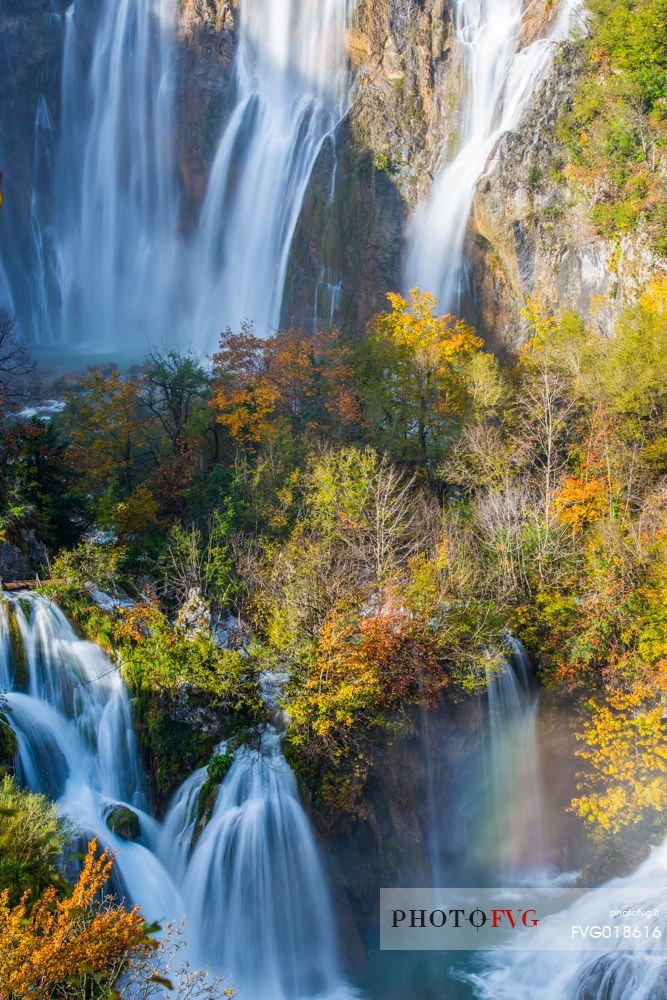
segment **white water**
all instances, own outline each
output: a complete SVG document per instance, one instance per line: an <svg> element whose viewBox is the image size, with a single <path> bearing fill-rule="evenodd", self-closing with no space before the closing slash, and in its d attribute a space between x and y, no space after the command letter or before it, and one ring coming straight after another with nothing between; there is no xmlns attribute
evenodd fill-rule
<svg viewBox="0 0 667 1000"><path fill-rule="evenodd" d="M212 171L193 257L196 269L195 294L195 328L208 337L213 319L235 325L250 317L262 334L278 327L290 247L310 173L325 136L331 135L345 107L347 88L345 41L347 0L243 0L240 38L236 66L238 102L221 137Z"/></svg>
<svg viewBox="0 0 667 1000"><path fill-rule="evenodd" d="M220 789L215 809L191 856L183 880L191 932L198 945L197 959L204 961L213 954L215 971L242 970L243 996L251 1000L343 995L337 962L334 926L324 875L308 820L298 799L295 779L279 749L279 737L269 732L263 736L261 752L242 747Z"/></svg>
<svg viewBox="0 0 667 1000"><path fill-rule="evenodd" d="M408 287L418 286L436 296L443 311L459 312L465 289L464 242L476 187L499 137L517 126L528 101L550 64L554 43L567 37L574 0L563 0L549 35L522 49L518 47L524 5L522 0L454 0L455 41L459 48L464 67L466 92L461 113L459 150L451 161L440 163L428 196L416 210L409 224L406 281Z"/></svg>
<svg viewBox="0 0 667 1000"><path fill-rule="evenodd" d="M506 952L489 959L492 969L474 979L478 996L498 1000L664 1000L667 995L667 955L664 942L667 935L667 839L630 877L615 879L606 884L603 892L593 891L577 900L567 912L568 920L560 922L558 914L543 920L532 946L539 950L541 938L553 949L555 940L563 940L563 951L521 952ZM571 929L573 921L582 926L635 925L661 929L661 946L658 950L651 936L610 946L610 951L603 955L571 950ZM627 908L629 900L637 900L645 910L659 910L658 916L650 918L610 918L610 907ZM618 887L617 902L610 902L609 890Z"/></svg>
<svg viewBox="0 0 667 1000"><path fill-rule="evenodd" d="M346 109L348 84L345 44L347 0L241 0L231 109L221 128L207 189L193 237L185 238L180 214L181 190L176 161L177 129L175 98L179 58L174 38L179 0L103 0L94 14L94 43L89 66L81 61L90 29L91 9L74 1L65 16L65 31L56 17L53 30L64 36L61 117L53 130L42 99L37 108L36 141L55 148L55 163L50 170L52 213L32 205L33 268L30 317L23 324L36 340L79 343L88 349L144 351L149 344L175 342L210 351L222 329L250 319L263 336L278 325L290 249L307 183L322 144Z"/></svg>
<svg viewBox="0 0 667 1000"><path fill-rule="evenodd" d="M194 772L177 793L162 827L148 814L128 696L116 668L96 645L80 640L58 608L37 595L23 594L0 603L0 684L7 689L8 717L19 742L17 773L25 785L54 797L86 838L95 835L101 844L118 852L114 872L121 892L151 920L185 920L190 956L202 966L231 979L244 1000L301 1000L306 997L349 998L340 973L329 894L312 832L297 795L295 779L281 753L279 737L265 733L261 752L242 747L220 789L214 813L197 844L193 844L199 794L207 776L204 768ZM138 814L143 832L139 843L127 842L112 834L105 821L110 809L121 802ZM28 677L13 660L7 617L10 605L19 625L28 667Z"/></svg>
<svg viewBox="0 0 667 1000"><path fill-rule="evenodd" d="M536 728L538 701L535 684L526 650L520 642L510 637L511 657L490 680L487 693L489 725L483 756L482 795L485 805L484 825L489 832L484 838L488 851L493 853L500 878L506 881L516 877L540 877L546 863L547 849L544 827L540 751Z"/></svg>

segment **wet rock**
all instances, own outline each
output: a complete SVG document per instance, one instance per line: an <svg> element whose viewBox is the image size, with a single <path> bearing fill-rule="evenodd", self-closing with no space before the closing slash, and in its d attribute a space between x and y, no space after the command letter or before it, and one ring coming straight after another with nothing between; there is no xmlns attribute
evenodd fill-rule
<svg viewBox="0 0 667 1000"><path fill-rule="evenodd" d="M4 582L10 582L20 580L27 580L31 573L29 560L27 555L16 546L8 542L0 542L0 579Z"/></svg>
<svg viewBox="0 0 667 1000"><path fill-rule="evenodd" d="M113 808L106 817L106 823L111 832L126 841L134 841L140 839L142 832L139 818L135 812L126 806L118 805Z"/></svg>

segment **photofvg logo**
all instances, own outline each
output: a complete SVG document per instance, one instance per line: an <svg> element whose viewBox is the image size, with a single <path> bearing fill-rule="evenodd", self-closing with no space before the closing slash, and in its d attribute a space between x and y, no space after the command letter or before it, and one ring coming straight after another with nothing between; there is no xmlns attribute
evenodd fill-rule
<svg viewBox="0 0 667 1000"><path fill-rule="evenodd" d="M443 950L448 951L510 949L545 951L581 950L605 952L616 949L667 952L667 888L622 886L589 890L569 888L504 888L381 889L381 949L386 950Z"/></svg>

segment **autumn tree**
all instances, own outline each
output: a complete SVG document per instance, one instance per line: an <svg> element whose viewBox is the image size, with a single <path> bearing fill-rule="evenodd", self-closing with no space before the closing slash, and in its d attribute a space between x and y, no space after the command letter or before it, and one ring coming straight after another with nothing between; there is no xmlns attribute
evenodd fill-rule
<svg viewBox="0 0 667 1000"><path fill-rule="evenodd" d="M89 994L86 990L105 988L109 992L119 982L133 959L143 957L154 947L154 942L148 937L138 908L129 910L109 902L100 902L100 894L110 877L113 860L108 851L98 855L94 839L89 845L82 872L70 895L59 899L55 888L47 888L31 908L25 895L14 907L10 904L8 890L0 892L0 996L10 998L32 996L62 998Z"/></svg>
<svg viewBox="0 0 667 1000"><path fill-rule="evenodd" d="M244 447L258 445L267 424L267 418L273 413L277 400L277 389L267 380L264 352L264 341L254 335L251 324L243 324L240 331L236 334L229 328L221 335L219 349L213 356L213 393L211 404L215 411L217 422L224 426L235 443Z"/></svg>
<svg viewBox="0 0 667 1000"><path fill-rule="evenodd" d="M251 326L245 325L238 334L228 330L220 336L220 350L214 356L214 391L211 404L216 411L216 418L227 430L234 442L245 447L258 445L273 422L285 420L295 432L326 430L343 435L362 418L354 387L355 374L350 351L336 330L312 335L290 328L263 340L254 336Z"/></svg>
<svg viewBox="0 0 667 1000"><path fill-rule="evenodd" d="M585 745L577 754L588 762L590 768L577 788L582 793L572 801L572 808L597 835L618 834L627 827L645 823L661 826L667 813L667 737L664 726L661 699L667 691L667 675L663 667L655 683L638 682L626 690L620 689L593 703L591 716L579 738Z"/></svg>
<svg viewBox="0 0 667 1000"><path fill-rule="evenodd" d="M142 384L138 377L123 376L117 369L106 375L98 369L94 369L82 380L79 392L68 393L65 423L71 438L74 461L85 471L87 482L99 495L108 489L117 498L129 496L138 484L147 457L145 423L141 408Z"/></svg>
<svg viewBox="0 0 667 1000"><path fill-rule="evenodd" d="M408 300L397 294L388 295L392 310L379 315L371 324L364 350L365 358L364 395L368 414L381 440L398 457L418 461L433 476L438 463L454 441L470 400L468 378L469 365L484 344L467 323L451 315L438 316L434 297L413 288Z"/></svg>

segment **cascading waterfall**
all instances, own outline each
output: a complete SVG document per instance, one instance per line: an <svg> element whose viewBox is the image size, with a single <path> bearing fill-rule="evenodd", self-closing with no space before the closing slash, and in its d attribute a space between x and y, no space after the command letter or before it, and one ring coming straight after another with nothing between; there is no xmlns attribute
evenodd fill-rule
<svg viewBox="0 0 667 1000"><path fill-rule="evenodd" d="M183 911L178 892L152 850L157 826L145 809L147 801L140 770L127 693L117 671L97 646L79 639L60 610L40 596L25 594L1 602L2 631L0 681L7 692L8 718L16 734L18 746L17 775L29 788L56 798L62 811L70 815L85 837L95 836L118 853L116 868L121 886L132 900L141 902L147 918L156 919ZM126 842L112 833L105 822L108 814L116 805L126 805L138 815L142 829L141 842Z"/></svg>
<svg viewBox="0 0 667 1000"><path fill-rule="evenodd" d="M601 890L594 890L577 900L567 912L567 924L559 922L558 915L546 918L535 937L532 951L499 952L488 961L492 968L479 976L472 977L479 996L495 1000L628 1000L664 1000L667 996L667 955L664 942L667 935L667 914L665 910L667 870L667 839L630 877L613 879ZM571 949L571 923L590 927L611 925L648 927L661 933L658 942L651 936L623 939L602 955ZM622 911L630 901L656 916L610 918L610 908L615 907ZM555 940L562 940L563 950L539 951L541 938L553 949ZM610 890L618 888L618 896L615 902L610 901Z"/></svg>
<svg viewBox="0 0 667 1000"><path fill-rule="evenodd" d="M454 0L455 39L462 57L466 81L466 96L461 113L459 150L451 161L440 164L428 196L416 210L409 224L406 284L411 287L416 285L436 296L443 311L459 312L465 290L464 243L476 186L485 169L489 157L499 137L516 126L538 82L548 68L554 43L567 37L574 0L563 0L550 34L517 51L524 6L522 0Z"/></svg>
<svg viewBox="0 0 667 1000"><path fill-rule="evenodd" d="M219 792L215 809L191 855L183 880L190 930L197 945L197 960L212 964L215 971L231 970L247 1000L290 1000L314 996L347 996L337 964L334 926L324 874L310 826L298 798L295 779L280 750L280 736L270 731L263 734L261 749L240 748ZM186 830L191 828L181 795L176 796L171 815L180 811ZM170 847L164 861L170 864L175 852Z"/></svg>
<svg viewBox="0 0 667 1000"><path fill-rule="evenodd" d="M52 210L32 212L34 270L28 331L35 339L79 343L91 350L144 349L153 343L175 342L210 351L221 329L250 320L262 336L278 326L290 249L309 178L324 139L331 134L347 106L348 80L345 40L348 0L242 0L233 81L232 108L222 128L197 226L191 239L184 236L180 214L181 191L176 162L175 92L178 56L175 41L178 0L103 0L96 13L74 2L64 17L61 119L50 139L55 164L38 186L51 189ZM82 40L90 30L91 17L95 18L92 56L84 62ZM40 101L35 136L45 132L45 105Z"/></svg>
<svg viewBox="0 0 667 1000"><path fill-rule="evenodd" d="M308 997L350 998L339 971L333 918L325 877L308 819L299 801L294 777L280 750L280 736L265 731L260 751L241 747L220 789L213 816L195 841L199 795L207 777L206 769L198 769L178 790L162 827L149 815L131 717L129 698L118 671L97 646L79 639L59 608L36 594L20 594L0 601L0 686L7 690L8 719L18 739L16 770L21 782L56 799L85 837L93 836L117 852L115 871L121 894L140 906L147 919L185 919L189 953L201 965L231 978L247 1000L301 1000ZM105 820L118 804L132 808L141 822L140 842L125 841L111 832Z"/></svg>

